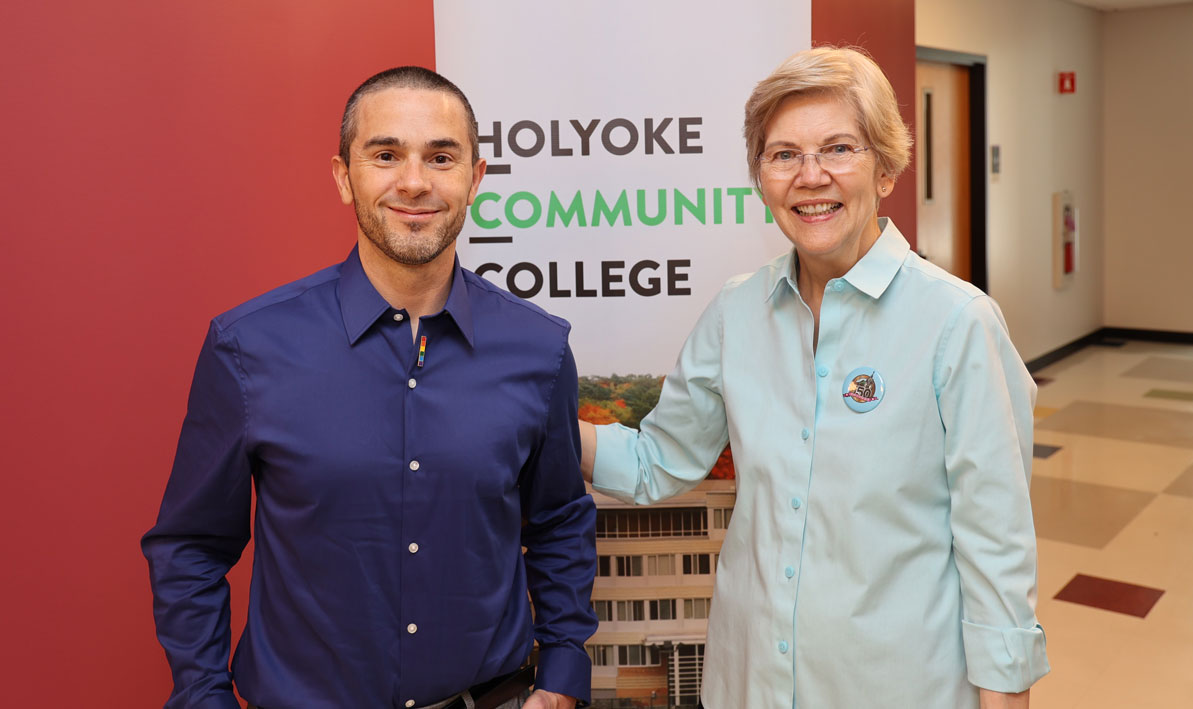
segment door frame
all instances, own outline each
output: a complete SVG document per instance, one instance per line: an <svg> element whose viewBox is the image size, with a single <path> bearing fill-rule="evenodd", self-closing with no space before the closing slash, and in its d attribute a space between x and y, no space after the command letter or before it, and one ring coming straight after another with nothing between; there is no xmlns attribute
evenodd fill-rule
<svg viewBox="0 0 1193 709"><path fill-rule="evenodd" d="M969 86L970 204L970 283L988 293L987 224L987 179L986 56L916 45L916 60L955 65L967 70L969 77ZM917 95L915 100L919 101L921 97Z"/></svg>

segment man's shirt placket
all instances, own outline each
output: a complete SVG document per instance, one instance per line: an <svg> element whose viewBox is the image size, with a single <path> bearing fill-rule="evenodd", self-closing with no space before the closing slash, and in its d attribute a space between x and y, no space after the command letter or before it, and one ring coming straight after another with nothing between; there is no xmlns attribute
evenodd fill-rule
<svg viewBox="0 0 1193 709"><path fill-rule="evenodd" d="M419 380L427 367L419 368L416 344L411 335L412 323L406 310L389 311L382 325L382 333L391 351L393 395L401 399L402 416L400 428L393 433L397 443L393 485L397 489L399 508L394 531L397 537L392 541L399 554L393 565L398 587L393 595L397 606L397 632L392 640L394 691L407 684L414 674L410 659L417 657L419 641L433 631L427 619L418 617L409 594L402 591L408 582L417 583L429 552L428 542L418 537L425 528L417 518L420 499L426 499L428 491L419 487L426 485L430 469L421 458L414 426L427 423L419 420L418 391ZM430 698L397 697L397 707L413 701L417 704L430 702ZM418 323L420 337L426 337L426 323Z"/></svg>

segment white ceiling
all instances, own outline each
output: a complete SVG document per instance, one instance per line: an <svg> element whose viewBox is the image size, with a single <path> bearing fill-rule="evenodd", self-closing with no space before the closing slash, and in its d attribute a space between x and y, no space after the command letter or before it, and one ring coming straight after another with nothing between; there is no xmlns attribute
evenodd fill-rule
<svg viewBox="0 0 1193 709"><path fill-rule="evenodd" d="M1179 4L1189 4L1192 0L1068 0L1073 3L1097 9L1110 11L1115 10L1128 10Z"/></svg>

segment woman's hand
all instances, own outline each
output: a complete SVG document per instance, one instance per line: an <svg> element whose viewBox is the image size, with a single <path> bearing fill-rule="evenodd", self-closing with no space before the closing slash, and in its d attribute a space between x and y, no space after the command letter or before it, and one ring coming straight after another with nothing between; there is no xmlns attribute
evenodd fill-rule
<svg viewBox="0 0 1193 709"><path fill-rule="evenodd" d="M581 471L585 481L591 483L592 481L593 471L597 442L595 428L593 424L580 420L579 427L582 447L581 456Z"/></svg>
<svg viewBox="0 0 1193 709"><path fill-rule="evenodd" d="M1029 691L1012 694L997 692L985 689L980 689L980 709L1029 709Z"/></svg>

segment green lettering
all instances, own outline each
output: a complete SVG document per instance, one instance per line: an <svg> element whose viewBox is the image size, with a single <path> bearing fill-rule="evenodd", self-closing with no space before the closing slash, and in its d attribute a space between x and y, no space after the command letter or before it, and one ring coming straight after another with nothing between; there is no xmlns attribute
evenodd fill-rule
<svg viewBox="0 0 1193 709"><path fill-rule="evenodd" d="M490 201L499 202L501 198L497 193L489 192L478 194L471 207L471 215L474 222L480 227L484 229L495 229L501 226L502 222L497 219L487 219L481 216L480 209L482 203Z"/></svg>
<svg viewBox="0 0 1193 709"><path fill-rule="evenodd" d="M744 197L753 192L753 188L743 187L727 188L728 195L735 197L735 224L745 224L744 203Z"/></svg>
<svg viewBox="0 0 1193 709"><path fill-rule="evenodd" d="M658 189L658 210L656 215L652 217L647 215L646 210L646 190L637 190L637 214L640 222L649 226L656 226L663 222L666 217L666 189Z"/></svg>
<svg viewBox="0 0 1193 709"><path fill-rule="evenodd" d="M683 211L685 210L692 214L701 224L705 224L706 205L705 202L705 188L697 188L697 199L695 203L691 201L677 189L673 190L675 206L675 225L683 225Z"/></svg>
<svg viewBox="0 0 1193 709"><path fill-rule="evenodd" d="M582 227L586 226L587 220L584 210L581 192L577 190L566 211L553 190L550 194L547 215L546 227L554 227L557 216L565 227L570 226L573 218L577 220L577 226Z"/></svg>
<svg viewBox="0 0 1193 709"><path fill-rule="evenodd" d="M599 226L602 214L604 214L609 224L613 225L616 220L617 214L621 214L624 226L630 226L631 220L626 191L622 190L611 211L601 192L597 190L595 194L592 226Z"/></svg>
<svg viewBox="0 0 1193 709"><path fill-rule="evenodd" d="M541 202L534 194L526 191L519 191L510 196L505 205L505 215L510 224L519 228L526 228L534 226L540 219L542 212ZM524 219L517 216L514 211L515 205L521 201L531 204L531 215Z"/></svg>

